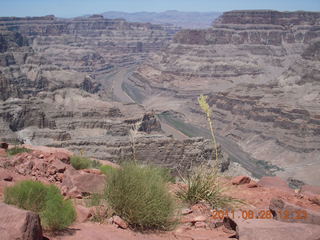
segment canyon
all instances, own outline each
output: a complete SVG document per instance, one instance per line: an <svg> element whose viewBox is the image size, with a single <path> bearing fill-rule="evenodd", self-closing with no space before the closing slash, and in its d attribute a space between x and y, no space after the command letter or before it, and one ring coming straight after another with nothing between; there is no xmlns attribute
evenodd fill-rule
<svg viewBox="0 0 320 240"><path fill-rule="evenodd" d="M136 141L137 154L142 161L162 164L174 169L188 168L194 163L211 160L212 150L210 141L203 139L210 137L206 121L197 103L197 97L201 94L208 95L208 102L213 110L217 138L224 154L222 169L230 168L258 178L273 174L288 179L292 177L314 185L319 185L320 147L320 86L320 13L305 12L249 11L233 11L225 13L217 19L210 28L198 30L180 30L176 27L143 23L129 23L122 19L106 19L99 15L84 18L58 19L53 16L26 18L0 18L0 140L12 143L24 142L28 144L61 147L99 159L115 161L128 158L132 153L130 130L139 122L139 131Z"/></svg>
<svg viewBox="0 0 320 240"><path fill-rule="evenodd" d="M163 132L159 121L152 112L147 112L144 107L131 101L122 88L119 78L124 78L128 70L133 69L147 57L149 53L158 51L169 43L178 29L166 26L138 23L128 23L122 19L112 20L95 15L88 18L79 18L70 20L58 19L52 16L25 18L0 18L0 40L1 44L0 63L0 140L16 144L21 143L59 147L64 147L77 153L103 160L119 161L132 158L133 148L135 146L137 156L141 161L161 164L176 170L188 169L194 163L209 160L212 154L211 142L200 138L196 139L175 140ZM138 133L133 147L130 131L138 124ZM225 158L226 165L229 160Z"/></svg>
<svg viewBox="0 0 320 240"><path fill-rule="evenodd" d="M154 54L134 72L127 85L136 90L131 92L132 97L136 97L148 109L157 109L170 122L179 126L181 130L190 136L199 135L200 131L193 131L199 127L206 128L207 124L197 104L197 97L201 94L208 94L208 101L214 112L214 120L217 133L221 139L222 148L228 149L228 144L222 142L227 140L236 144L251 157L250 166L241 165L253 172L260 166L286 179L292 177L314 184L319 184L320 150L320 117L319 113L320 99L319 51L320 35L320 14L315 12L240 11L231 11L224 14L216 20L211 28L202 30L183 30L176 34L172 43L167 46L165 50ZM133 94L139 91L143 98Z"/></svg>

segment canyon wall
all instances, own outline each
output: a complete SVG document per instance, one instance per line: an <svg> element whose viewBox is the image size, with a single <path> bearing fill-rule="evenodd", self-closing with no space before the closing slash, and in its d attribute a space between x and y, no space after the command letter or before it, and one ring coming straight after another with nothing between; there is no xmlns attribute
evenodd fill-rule
<svg viewBox="0 0 320 240"><path fill-rule="evenodd" d="M267 168L275 167L275 174L285 177L294 177L313 184L319 184L320 150L320 63L319 59L320 45L320 13L312 12L243 11L226 12L214 22L212 28L201 30L184 30L176 34L173 42L163 51L154 54L134 73L127 87L144 94L141 101L147 108L175 112L186 122L205 127L206 123L197 104L197 95L208 94L208 101L214 112L214 120L218 135L236 143L255 160L257 165L263 165Z"/></svg>
<svg viewBox="0 0 320 240"><path fill-rule="evenodd" d="M132 158L132 149L129 132L137 122L141 122L137 147L137 153L141 161L150 161L179 169L186 168L194 161L208 161L212 157L210 144L202 139L182 142L164 136L159 122L152 113L147 113L143 107L133 103L123 104L115 98L113 74L119 69L136 65L148 56L152 52L156 52L165 46L172 38L177 29L158 25L138 23L129 23L121 19L112 20L97 16L81 19L58 19L53 16L21 18L5 17L0 17L0 140L15 143L22 142L35 145L60 146L70 149L76 152L85 152L86 156L114 161ZM157 155L163 156L155 161Z"/></svg>

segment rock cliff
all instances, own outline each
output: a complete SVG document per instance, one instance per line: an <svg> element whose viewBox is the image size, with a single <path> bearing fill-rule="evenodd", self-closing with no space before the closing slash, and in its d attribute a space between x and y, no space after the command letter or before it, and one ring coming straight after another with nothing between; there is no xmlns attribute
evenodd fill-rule
<svg viewBox="0 0 320 240"><path fill-rule="evenodd" d="M132 103L123 104L116 95L115 90L121 91L121 85L112 77L120 69L137 64L147 57L149 53L157 51L166 45L172 38L177 28L164 27L159 25L136 23L129 23L121 19L110 20L99 16L95 16L70 20L58 19L53 16L20 18L0 18L0 123L0 140L12 143L23 142L28 144L67 147L77 152L84 152L88 156L100 159L116 161L132 157L132 150L129 133L131 129L137 122L141 122L139 131L142 132L139 137L137 145L137 153L141 161L155 161L156 156L160 156L157 162L176 168L181 164L185 170L193 162L205 161L212 158L210 145L202 139L182 142L163 136L160 124L154 114L146 112L143 107Z"/></svg>
<svg viewBox="0 0 320 240"><path fill-rule="evenodd" d="M185 122L205 127L204 119L197 105L196 97L200 94L207 94L213 110L218 135L236 143L256 160L257 165L276 169L276 174L286 177L293 176L309 183L320 184L317 172L319 165L320 94L319 50L320 36L320 13L314 12L241 11L226 12L214 22L212 28L201 30L184 30L176 34L173 42L163 51L155 54L138 69L127 84L131 88L143 93L143 104L147 107L163 111L170 110L179 112ZM164 107L163 101L168 102Z"/></svg>

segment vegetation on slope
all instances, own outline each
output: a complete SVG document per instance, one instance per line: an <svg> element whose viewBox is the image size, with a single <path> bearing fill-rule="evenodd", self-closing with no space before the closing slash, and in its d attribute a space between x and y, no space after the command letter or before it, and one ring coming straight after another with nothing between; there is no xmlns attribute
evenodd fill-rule
<svg viewBox="0 0 320 240"><path fill-rule="evenodd" d="M10 156L14 156L14 155L26 152L30 152L33 151L24 147L18 147L16 146L12 148L7 150L7 154Z"/></svg>
<svg viewBox="0 0 320 240"><path fill-rule="evenodd" d="M69 200L64 200L59 190L56 186L52 185L44 185L43 183L35 181L27 180L18 183L11 187L6 188L4 194L4 202L8 204L14 205L20 208L38 213L39 213L41 220L42 224L46 229L54 231L63 229L67 227L74 222L76 217L76 213L71 201Z"/></svg>
<svg viewBox="0 0 320 240"><path fill-rule="evenodd" d="M122 165L120 169L112 172L110 178L108 179L105 193L105 197L115 213L128 222L133 229L144 230L159 229L163 230L170 229L175 223L174 217L175 207L175 203L173 198L167 188L167 180L158 168L151 166L145 166L130 162Z"/></svg>

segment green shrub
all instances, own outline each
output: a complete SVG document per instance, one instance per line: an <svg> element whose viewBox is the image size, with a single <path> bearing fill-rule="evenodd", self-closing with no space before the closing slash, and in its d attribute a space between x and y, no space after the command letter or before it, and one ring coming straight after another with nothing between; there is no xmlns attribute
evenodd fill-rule
<svg viewBox="0 0 320 240"><path fill-rule="evenodd" d="M71 202L64 200L59 190L56 186L52 185L45 185L40 182L32 181L29 180L18 183L11 187L6 188L4 194L4 203L15 205L23 209L33 211L39 214L41 218L41 222L46 229L54 231L57 230L61 230L65 228L71 224L75 220L76 214L75 210Z"/></svg>
<svg viewBox="0 0 320 240"><path fill-rule="evenodd" d="M195 169L188 178L182 178L183 182L187 185L186 188L182 187L180 189L177 193L177 196L184 201L192 205L201 202L199 201L204 201L211 205L214 208L221 208L231 206L236 203L241 203L241 201L228 196L223 195L225 189L220 186L218 176L218 170L211 168L207 168L202 166Z"/></svg>
<svg viewBox="0 0 320 240"><path fill-rule="evenodd" d="M71 160L71 164L75 169L79 170L82 169L86 169L91 167L92 161L89 159L85 157L79 156L72 156L70 162Z"/></svg>
<svg viewBox="0 0 320 240"><path fill-rule="evenodd" d="M46 199L46 205L44 209L40 214L43 226L48 229L53 231L60 230L64 229L70 225L75 221L76 217L76 213L71 201L69 200L64 200L62 195L60 193L58 188L52 185L48 188L48 193Z"/></svg>
<svg viewBox="0 0 320 240"><path fill-rule="evenodd" d="M136 163L126 163L122 165L122 168L116 171L112 171L110 177L107 182L106 193L106 198L114 212L125 220L134 228L140 230L162 229L163 230L169 229L175 223L174 216L175 205L172 197L168 191L166 181L159 173L158 169L153 167L136 165Z"/></svg>
<svg viewBox="0 0 320 240"><path fill-rule="evenodd" d="M108 176L111 175L112 172L117 170L117 169L111 166L107 165L102 165L99 169L106 175Z"/></svg>
<svg viewBox="0 0 320 240"><path fill-rule="evenodd" d="M156 166L154 167L155 171L159 171L157 172L162 176L164 180L168 182L175 183L175 178L172 174L170 169L162 167Z"/></svg>
<svg viewBox="0 0 320 240"><path fill-rule="evenodd" d="M11 156L22 153L27 152L31 152L32 150L22 147L14 147L12 148L7 150L7 154Z"/></svg>
<svg viewBox="0 0 320 240"><path fill-rule="evenodd" d="M6 188L4 194L4 202L8 204L14 205L25 210L29 210L34 212L38 212L42 211L45 207L46 198L48 189L45 185L40 182L31 181L30 179L26 181L20 182L11 187Z"/></svg>
<svg viewBox="0 0 320 240"><path fill-rule="evenodd" d="M94 168L98 169L103 165L97 160L92 160L91 163L91 167Z"/></svg>

